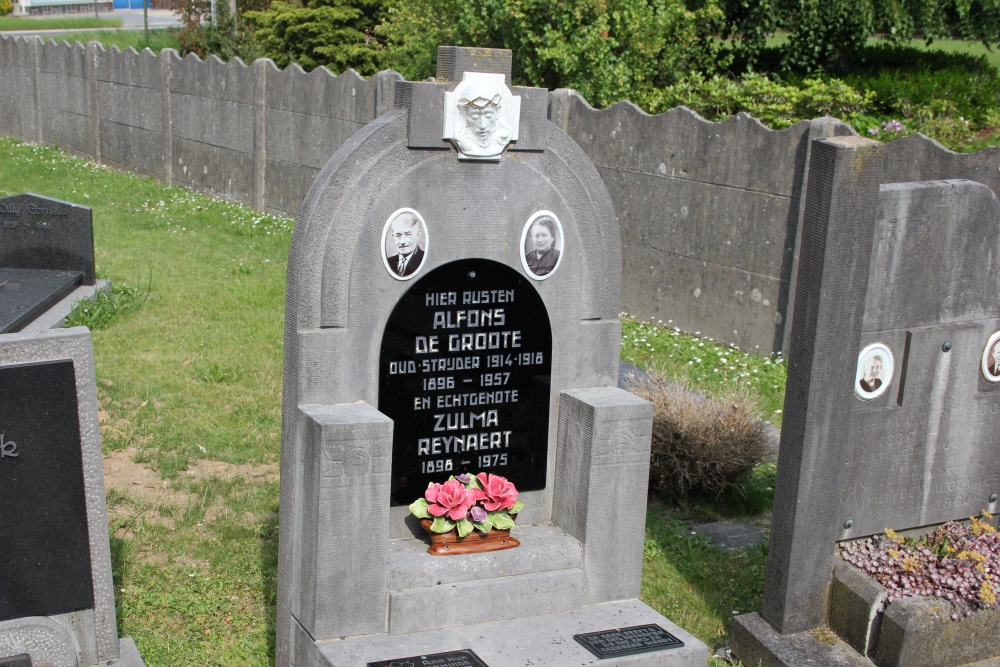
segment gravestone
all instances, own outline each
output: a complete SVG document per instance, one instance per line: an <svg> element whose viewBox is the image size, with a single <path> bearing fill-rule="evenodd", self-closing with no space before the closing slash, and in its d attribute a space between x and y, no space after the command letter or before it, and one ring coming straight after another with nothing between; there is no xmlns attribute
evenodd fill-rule
<svg viewBox="0 0 1000 667"><path fill-rule="evenodd" d="M967 181L880 184L881 144L856 137L814 142L792 336L775 502L763 611L735 618L733 650L746 663L801 664L806 632L826 624L837 543L883 532L919 529L997 509L1000 480L1000 367L993 361L1000 328L1000 204L987 186Z"/></svg>
<svg viewBox="0 0 1000 667"><path fill-rule="evenodd" d="M567 667L593 663L594 655L573 636L651 626L676 639L627 657L609 657L603 664L705 665L706 646L639 601L652 410L649 404L618 388L620 248L616 216L598 175L578 146L546 118L547 90L510 86L511 52L443 47L436 81L397 83L396 108L363 128L335 153L316 180L299 214L290 251L286 308L276 665L484 664L493 667L527 664ZM427 538L407 508L431 482L480 471L502 475L518 486L524 507L512 532L521 546L501 551L442 557L427 554Z"/></svg>
<svg viewBox="0 0 1000 667"><path fill-rule="evenodd" d="M92 348L89 332L83 327L32 334L0 334L0 504L3 508L0 537L0 657L12 665L31 664L58 667L86 667L114 662L123 667L139 667L143 664L131 639L119 640L117 633Z"/></svg>
<svg viewBox="0 0 1000 667"><path fill-rule="evenodd" d="M92 296L96 286L92 213L91 208L30 193L0 198L0 334L19 331L35 322L55 305L63 303L60 318L65 316L72 302ZM42 329L57 324L49 318L39 322Z"/></svg>

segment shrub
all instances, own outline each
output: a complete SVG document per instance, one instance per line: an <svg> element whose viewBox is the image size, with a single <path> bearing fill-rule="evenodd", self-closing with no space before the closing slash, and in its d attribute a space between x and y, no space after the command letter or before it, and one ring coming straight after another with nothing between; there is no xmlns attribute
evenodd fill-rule
<svg viewBox="0 0 1000 667"><path fill-rule="evenodd" d="M645 101L651 111L661 111L679 105L687 106L709 120L720 121L742 111L748 113L769 127L776 129L787 127L801 119L829 115L851 122L872 103L873 94L861 92L840 79L806 79L796 84L771 80L766 75L750 73L739 79L716 76L708 78L695 74L676 85L652 92Z"/></svg>
<svg viewBox="0 0 1000 667"><path fill-rule="evenodd" d="M0 0L0 16L4 16L10 14L13 8L12 0Z"/></svg>
<svg viewBox="0 0 1000 667"><path fill-rule="evenodd" d="M576 88L593 105L602 107L627 98L639 103L647 90L676 82L687 71L715 72L729 64L721 41L716 39L724 18L716 0L688 3L681 0L538 0L528 3L517 0L482 0L473 4L459 0L409 0L392 6L379 32L387 38L388 64L413 81L434 75L436 48L440 44L513 49L513 77L516 83L536 86Z"/></svg>
<svg viewBox="0 0 1000 667"><path fill-rule="evenodd" d="M272 59L278 67L284 67L294 62L307 71L323 65L336 74L352 68L362 75L368 76L376 74L385 65L384 50L374 36L373 30L381 14L381 3L376 0L363 1L357 0L352 4L337 0L310 0L301 5L281 0L275 0L267 10L246 12L245 18L252 27L261 56Z"/></svg>
<svg viewBox="0 0 1000 667"><path fill-rule="evenodd" d="M1000 93L1000 73L982 56L918 50L914 48L883 45L865 48L859 59L859 64L844 80L852 86L872 94L872 111L891 116L913 117L922 114L929 117L941 115L932 111L946 102L954 108L956 114L975 123L985 122L987 116L997 105L997 97Z"/></svg>
<svg viewBox="0 0 1000 667"><path fill-rule="evenodd" d="M692 494L707 494L718 496L727 490L736 488L738 479L764 460L770 450L763 424L753 411L750 395L744 391L733 392L714 400L706 399L684 387L650 373L649 380L635 383L628 388L635 394L653 403L654 410L650 478L650 485L684 506Z"/></svg>
<svg viewBox="0 0 1000 667"><path fill-rule="evenodd" d="M227 4L223 2L216 2L216 13L213 20L211 0L185 0L176 11L181 16L181 27L176 32L181 56L193 53L204 59L210 55L214 55L225 61L238 57L246 63L252 62L259 56L252 33L248 31L244 22L230 12Z"/></svg>

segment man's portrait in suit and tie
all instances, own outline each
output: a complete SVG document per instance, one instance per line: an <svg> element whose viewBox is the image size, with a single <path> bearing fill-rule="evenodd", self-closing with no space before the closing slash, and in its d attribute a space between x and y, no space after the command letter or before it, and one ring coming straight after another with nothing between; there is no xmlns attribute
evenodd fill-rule
<svg viewBox="0 0 1000 667"><path fill-rule="evenodd" d="M395 279L408 280L419 271L425 259L427 248L427 235L426 226L420 214L412 209L405 208L397 211L388 219L383 234L383 258L386 268Z"/></svg>

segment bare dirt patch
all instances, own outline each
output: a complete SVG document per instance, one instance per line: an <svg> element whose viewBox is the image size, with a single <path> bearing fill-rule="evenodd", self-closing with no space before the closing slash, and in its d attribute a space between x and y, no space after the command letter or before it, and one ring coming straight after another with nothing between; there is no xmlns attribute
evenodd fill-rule
<svg viewBox="0 0 1000 667"><path fill-rule="evenodd" d="M104 457L103 463L106 488L124 494L130 501L123 503L113 503L109 505L109 519L121 521L117 537L123 537L133 530L139 518L148 523L174 529L176 512L191 505L193 499L191 490L183 483L213 478L227 481L238 478L255 483L268 483L278 480L278 464L239 465L213 460L199 460L191 462L189 469L172 480L162 480L157 472L134 460L137 453L136 448L130 447L112 453ZM210 507L205 508L205 521L213 522L223 509L223 499L217 497Z"/></svg>
<svg viewBox="0 0 1000 667"><path fill-rule="evenodd" d="M137 452L135 448L128 448L111 453L104 458L105 487L125 493L139 500L180 506L187 502L189 491L172 488L177 480L162 480L157 472L134 460ZM235 464L203 459L191 462L189 469L178 476L178 480L188 480L197 481L214 477L228 481L239 477L251 482L275 482L278 478L278 465L273 463L261 464Z"/></svg>

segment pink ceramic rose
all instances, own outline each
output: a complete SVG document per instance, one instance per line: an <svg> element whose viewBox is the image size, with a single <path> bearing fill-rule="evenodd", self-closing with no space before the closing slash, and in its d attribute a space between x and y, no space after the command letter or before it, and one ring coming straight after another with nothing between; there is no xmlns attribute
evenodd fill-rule
<svg viewBox="0 0 1000 667"><path fill-rule="evenodd" d="M518 492L515 486L505 478L498 475L480 473L476 476L483 490L473 489L474 500L481 503L487 511L508 510L514 506L518 496Z"/></svg>
<svg viewBox="0 0 1000 667"><path fill-rule="evenodd" d="M424 495L428 503L428 512L435 517L445 515L454 522L465 518L467 513L475 500L471 491L458 481L453 479L441 484L434 484L428 487Z"/></svg>

